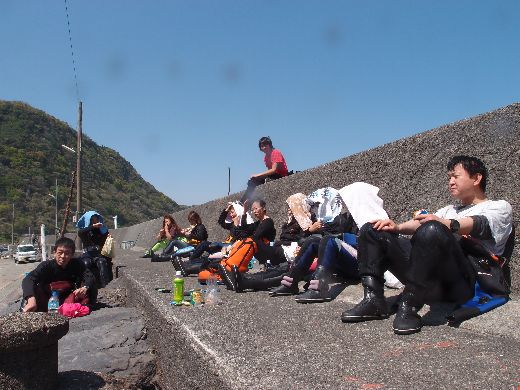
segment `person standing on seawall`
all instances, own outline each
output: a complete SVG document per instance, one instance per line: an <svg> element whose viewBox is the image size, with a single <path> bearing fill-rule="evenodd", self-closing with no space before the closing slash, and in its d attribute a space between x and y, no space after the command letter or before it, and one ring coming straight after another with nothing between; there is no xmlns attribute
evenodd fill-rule
<svg viewBox="0 0 520 390"><path fill-rule="evenodd" d="M265 153L264 162L267 169L266 171L252 175L251 176L247 184L247 188L240 201L243 205L246 200L250 200L253 193L256 187L257 186L264 183L269 180L279 179L288 175L288 168L284 157L280 150L274 148L271 139L268 137L261 137L258 144L260 150Z"/></svg>

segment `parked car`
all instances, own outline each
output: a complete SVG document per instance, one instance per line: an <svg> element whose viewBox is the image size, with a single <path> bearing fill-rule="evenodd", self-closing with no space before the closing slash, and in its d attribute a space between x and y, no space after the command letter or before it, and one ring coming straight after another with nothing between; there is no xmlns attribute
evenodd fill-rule
<svg viewBox="0 0 520 390"><path fill-rule="evenodd" d="M22 261L28 262L26 261L40 261L41 259L33 245L27 244L17 245L16 251L13 256L14 258L14 263L18 263Z"/></svg>

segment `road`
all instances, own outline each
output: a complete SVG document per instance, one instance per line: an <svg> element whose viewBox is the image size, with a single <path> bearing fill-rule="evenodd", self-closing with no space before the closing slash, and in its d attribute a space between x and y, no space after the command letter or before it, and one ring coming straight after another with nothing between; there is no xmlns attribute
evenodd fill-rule
<svg viewBox="0 0 520 390"><path fill-rule="evenodd" d="M37 266L39 262L15 264L11 258L0 258L0 313L11 303L21 297L21 283L25 272L29 272Z"/></svg>

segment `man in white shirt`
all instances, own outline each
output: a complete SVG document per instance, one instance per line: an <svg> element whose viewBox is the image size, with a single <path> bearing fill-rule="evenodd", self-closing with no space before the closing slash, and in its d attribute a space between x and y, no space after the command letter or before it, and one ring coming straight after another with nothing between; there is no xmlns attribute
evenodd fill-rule
<svg viewBox="0 0 520 390"><path fill-rule="evenodd" d="M504 200L493 201L486 198L487 170L482 161L475 157L455 156L448 162L449 190L453 198L458 200L459 205L450 205L439 210L434 214L419 214L409 221L399 224L389 219L372 221L362 227L358 241L358 255L359 269L365 293L364 299L353 308L342 313L342 322L356 322L388 318L389 314L383 294L384 272L388 269L406 284L393 325L395 334L410 334L420 331L422 326L421 317L416 313L423 304L441 301L464 303L473 296L476 274L473 268L458 242L457 235L469 235L476 239L491 252L497 255L502 254L512 229L512 206ZM410 240L401 235L413 235Z"/></svg>

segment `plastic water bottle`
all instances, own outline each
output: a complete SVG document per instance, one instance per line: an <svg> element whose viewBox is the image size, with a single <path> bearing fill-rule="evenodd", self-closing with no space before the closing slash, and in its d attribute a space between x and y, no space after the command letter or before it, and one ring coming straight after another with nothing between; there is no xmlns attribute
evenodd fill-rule
<svg viewBox="0 0 520 390"><path fill-rule="evenodd" d="M207 287L205 299L205 304L210 305L217 305L221 303L219 293L217 281L216 277L213 273L208 277L207 282Z"/></svg>
<svg viewBox="0 0 520 390"><path fill-rule="evenodd" d="M173 281L173 300L175 304L180 304L183 302L184 298L184 278L183 280L181 271L176 271L176 276L174 280Z"/></svg>
<svg viewBox="0 0 520 390"><path fill-rule="evenodd" d="M59 304L59 300L58 291L54 291L54 290L51 292L51 296L48 302L48 313L56 313L58 312Z"/></svg>

